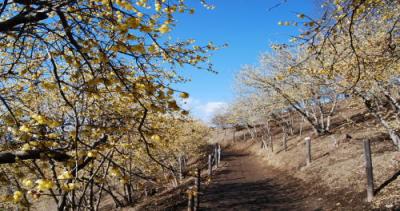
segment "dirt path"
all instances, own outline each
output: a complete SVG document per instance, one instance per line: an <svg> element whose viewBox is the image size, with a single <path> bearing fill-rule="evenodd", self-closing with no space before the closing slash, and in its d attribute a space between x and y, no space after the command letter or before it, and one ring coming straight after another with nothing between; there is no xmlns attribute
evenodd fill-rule
<svg viewBox="0 0 400 211"><path fill-rule="evenodd" d="M272 168L265 165L255 156L241 152L229 151L223 154L223 160L219 169L215 174L211 183L203 192L201 203L201 210L296 210L321 210L316 201L306 197L304 193L307 188L301 181L295 179L286 173Z"/></svg>

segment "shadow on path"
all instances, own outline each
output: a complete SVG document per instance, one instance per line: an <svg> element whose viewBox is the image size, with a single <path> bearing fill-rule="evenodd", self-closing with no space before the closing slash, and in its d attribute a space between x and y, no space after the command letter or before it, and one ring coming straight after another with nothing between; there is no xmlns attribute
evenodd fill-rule
<svg viewBox="0 0 400 211"><path fill-rule="evenodd" d="M288 175L284 175L277 171L261 166L257 158L248 154L229 152L228 154L224 154L223 158L222 169L219 169L214 176L210 185L203 190L201 196L201 205L200 210L208 211L209 210L300 210L319 210L317 209L307 209L303 206L306 199L302 191L305 188L300 186L301 182Z"/></svg>
<svg viewBox="0 0 400 211"><path fill-rule="evenodd" d="M209 187L202 199L202 203L207 203L210 207L202 207L202 210L298 210L300 205L299 204L303 199L302 197L295 194L296 191L289 188L278 187L274 186L268 179L256 182L253 182L218 184Z"/></svg>

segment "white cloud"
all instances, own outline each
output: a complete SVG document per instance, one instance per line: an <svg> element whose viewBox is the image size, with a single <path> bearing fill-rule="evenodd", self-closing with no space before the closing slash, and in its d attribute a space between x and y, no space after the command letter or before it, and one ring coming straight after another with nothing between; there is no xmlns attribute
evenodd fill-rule
<svg viewBox="0 0 400 211"><path fill-rule="evenodd" d="M207 103L201 106L200 108L205 115L209 116L213 114L218 111L227 107L227 103L223 102L207 102Z"/></svg>
<svg viewBox="0 0 400 211"><path fill-rule="evenodd" d="M184 99L179 98L181 99L180 100L179 104L185 109L191 110L194 106L196 106L200 104L200 101L195 99L191 97L188 98Z"/></svg>
<svg viewBox="0 0 400 211"><path fill-rule="evenodd" d="M181 104L183 108L191 111L192 115L196 118L200 119L206 123L210 123L210 121L214 114L219 111L223 109L226 109L228 105L226 102L219 101L215 101L203 102L201 100L195 99L191 97L191 98L186 99L181 101Z"/></svg>

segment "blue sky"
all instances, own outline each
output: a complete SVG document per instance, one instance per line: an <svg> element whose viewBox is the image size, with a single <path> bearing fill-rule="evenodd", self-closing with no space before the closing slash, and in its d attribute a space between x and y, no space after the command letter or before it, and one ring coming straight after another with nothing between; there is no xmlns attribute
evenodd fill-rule
<svg viewBox="0 0 400 211"><path fill-rule="evenodd" d="M268 10L284 0L207 0L207 2L215 6L215 10L208 10L201 6L200 1L196 0L190 2L196 9L195 15L181 15L176 17L177 21L177 27L170 35L177 39L185 39L192 38L196 40L197 44L206 44L210 41L217 45L228 44L228 47L214 52L211 60L218 74L214 74L206 71L192 68L185 68L182 74L189 77L193 80L185 84L177 85L176 88L186 91L190 94L190 99L185 107L191 110L194 116L207 122L215 111L222 108L228 103L234 100L234 92L233 87L235 74L244 64L256 64L260 54L269 50L269 44L278 42L279 43L288 42L292 35L296 35L299 29L294 27L278 26L278 21L284 21L297 20L295 12L304 13L311 16L318 13L319 8L315 1L317 0L291 0L271 10Z"/></svg>

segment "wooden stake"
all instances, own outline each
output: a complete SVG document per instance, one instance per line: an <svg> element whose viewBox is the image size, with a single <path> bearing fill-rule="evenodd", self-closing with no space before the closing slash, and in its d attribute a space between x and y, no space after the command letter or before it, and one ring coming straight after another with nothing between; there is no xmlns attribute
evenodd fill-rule
<svg viewBox="0 0 400 211"><path fill-rule="evenodd" d="M220 163L221 159L221 147L219 143L218 145L218 150L217 148L218 152L218 158L217 156L218 160L217 158L218 161L218 165Z"/></svg>
<svg viewBox="0 0 400 211"><path fill-rule="evenodd" d="M284 132L283 143L284 151L287 151L287 137L288 139L287 135L288 137L287 131L285 128Z"/></svg>
<svg viewBox="0 0 400 211"><path fill-rule="evenodd" d="M308 167L311 163L312 158L311 155L311 139L310 137L306 137L305 139L306 145L306 161Z"/></svg>
<svg viewBox="0 0 400 211"><path fill-rule="evenodd" d="M179 164L179 178L182 182L183 178L183 156L179 156L178 160Z"/></svg>
<svg viewBox="0 0 400 211"><path fill-rule="evenodd" d="M302 120L300 124L300 127L299 136L302 136L303 126L303 124L305 120L304 116L302 116Z"/></svg>
<svg viewBox="0 0 400 211"><path fill-rule="evenodd" d="M183 169L186 169L187 163L187 161L186 156L182 156Z"/></svg>
<svg viewBox="0 0 400 211"><path fill-rule="evenodd" d="M269 135L270 145L271 152L274 152L273 140L272 135Z"/></svg>
<svg viewBox="0 0 400 211"><path fill-rule="evenodd" d="M208 156L208 175L211 176L212 174L212 156L210 153Z"/></svg>
<svg viewBox="0 0 400 211"><path fill-rule="evenodd" d="M195 191L194 204L194 209L195 211L199 210L200 198L200 191L201 177L201 173L199 168L196 169L195 185L196 189L195 188L196 193Z"/></svg>
<svg viewBox="0 0 400 211"><path fill-rule="evenodd" d="M370 140L369 139L365 139L367 140L364 140L364 150L366 167L367 183L367 201L370 202L371 202L374 196L374 190L373 171L372 160L370 144Z"/></svg>
<svg viewBox="0 0 400 211"><path fill-rule="evenodd" d="M196 168L196 174L195 183L196 191L198 192L200 191L201 179L201 172L199 168Z"/></svg>
<svg viewBox="0 0 400 211"><path fill-rule="evenodd" d="M191 187L188 191L188 211L193 211L194 209L194 199L192 190Z"/></svg>
<svg viewBox="0 0 400 211"><path fill-rule="evenodd" d="M218 146L217 148L218 144L216 144L214 150L214 161L217 168L218 168L219 163L218 162Z"/></svg>
<svg viewBox="0 0 400 211"><path fill-rule="evenodd" d="M397 146L399 152L400 150L400 139L397 139Z"/></svg>

